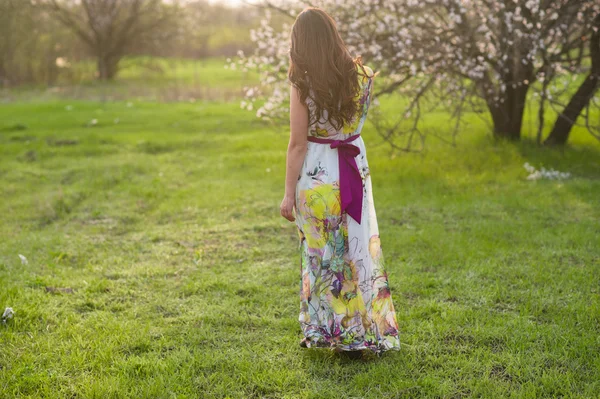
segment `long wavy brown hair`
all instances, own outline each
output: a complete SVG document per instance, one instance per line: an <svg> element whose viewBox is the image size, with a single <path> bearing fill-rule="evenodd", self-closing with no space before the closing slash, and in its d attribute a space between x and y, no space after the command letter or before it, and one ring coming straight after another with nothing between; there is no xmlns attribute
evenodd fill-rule
<svg viewBox="0 0 600 399"><path fill-rule="evenodd" d="M359 108L357 97L360 88L359 84L357 66L363 67L360 56L352 58L343 41L338 31L334 20L323 10L314 7L310 7L303 10L297 17L291 31L290 62L288 73L289 80L299 91L302 102L306 101L307 97L311 97L316 107L316 115L310 115L310 125L322 119L323 111L327 110L327 119L336 129L340 129L345 125L351 123Z"/></svg>

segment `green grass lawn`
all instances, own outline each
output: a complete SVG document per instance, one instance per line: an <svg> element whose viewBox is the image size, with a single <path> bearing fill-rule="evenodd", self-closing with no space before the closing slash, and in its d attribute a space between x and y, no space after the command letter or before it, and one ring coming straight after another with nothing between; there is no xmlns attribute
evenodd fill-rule
<svg viewBox="0 0 600 399"><path fill-rule="evenodd" d="M13 398L329 398L593 398L600 390L600 146L578 131L566 151L540 149L527 142L519 144L494 142L474 127L465 130L456 149L433 141L424 154L407 154L393 157L369 125L364 129L382 243L401 334L401 351L354 362L324 351L300 349L299 305L300 263L295 227L279 216L278 206L283 194L287 129L270 129L234 103L203 102L176 104L65 101L2 105L0 111L0 311L12 306L15 317L0 327L0 397ZM574 178L564 181L527 181L524 163L571 172ZM29 261L22 265L19 253Z"/></svg>

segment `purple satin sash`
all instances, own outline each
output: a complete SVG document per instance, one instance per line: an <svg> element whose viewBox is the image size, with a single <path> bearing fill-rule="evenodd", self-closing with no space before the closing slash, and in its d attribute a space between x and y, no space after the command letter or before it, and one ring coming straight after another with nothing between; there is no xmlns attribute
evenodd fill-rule
<svg viewBox="0 0 600 399"><path fill-rule="evenodd" d="M339 177L340 181L341 212L346 211L356 222L361 223L363 196L363 190L362 179L356 163L355 157L360 154L360 148L349 143L361 136L358 133L344 140L338 140L315 137L316 136L308 136L308 141L323 144L329 144L332 149L338 148Z"/></svg>

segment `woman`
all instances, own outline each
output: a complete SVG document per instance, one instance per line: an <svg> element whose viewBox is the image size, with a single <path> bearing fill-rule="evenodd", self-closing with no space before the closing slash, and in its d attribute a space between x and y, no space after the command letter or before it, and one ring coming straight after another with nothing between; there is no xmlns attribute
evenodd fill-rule
<svg viewBox="0 0 600 399"><path fill-rule="evenodd" d="M285 195L280 207L281 216L296 223L301 251L301 309L299 319L304 337L299 344L303 347L327 347L358 357L366 349L378 354L391 349L398 350L400 346L397 322L381 250L365 146L360 133L366 118L373 90L373 71L361 63L360 57L353 59L346 48L331 17L318 8L307 8L298 15L291 32L290 64L288 76L291 83L290 100L290 138L287 155Z"/></svg>

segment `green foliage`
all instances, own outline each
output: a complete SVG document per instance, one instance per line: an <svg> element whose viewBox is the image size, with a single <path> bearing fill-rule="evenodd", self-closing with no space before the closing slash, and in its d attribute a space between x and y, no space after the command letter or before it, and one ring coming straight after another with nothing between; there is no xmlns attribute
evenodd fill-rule
<svg viewBox="0 0 600 399"><path fill-rule="evenodd" d="M599 147L585 132L575 131L571 146L562 152L538 148L527 141L516 145L491 140L475 125L462 132L456 148L432 141L424 154L391 157L370 125L364 128L383 249L401 333L402 351L356 362L299 346L299 255L295 228L278 215L285 173L286 131L272 131L234 103L197 102L193 104L110 103L53 101L3 105L0 109L0 310L11 306L15 317L0 325L0 387L4 397L167 398L355 398L484 397L488 398L595 397L600 389L598 361L599 267L598 231L600 182ZM523 163L572 172L574 179L563 181L527 181ZM18 253L29 259L22 265Z"/></svg>

